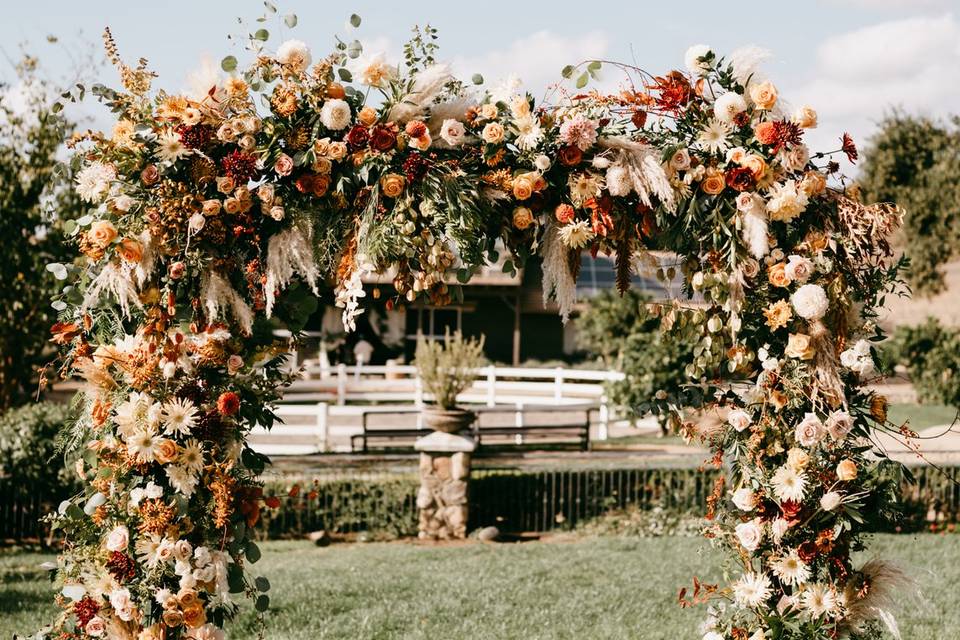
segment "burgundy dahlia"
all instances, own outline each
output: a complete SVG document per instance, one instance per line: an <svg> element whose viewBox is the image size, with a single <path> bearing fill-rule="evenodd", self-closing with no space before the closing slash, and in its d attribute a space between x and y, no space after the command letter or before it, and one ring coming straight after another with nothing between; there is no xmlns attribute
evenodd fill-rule
<svg viewBox="0 0 960 640"><path fill-rule="evenodd" d="M109 572L117 581L122 583L134 579L136 572L136 565L133 559L125 553L121 551L113 551L105 566Z"/></svg>
<svg viewBox="0 0 960 640"><path fill-rule="evenodd" d="M231 177L237 184L244 185L258 174L256 157L238 150L235 150L222 159L221 164L223 169L227 176Z"/></svg>
<svg viewBox="0 0 960 640"><path fill-rule="evenodd" d="M418 153L413 153L404 161L403 170L406 178L409 183L413 183L419 180L425 175L431 164L430 160Z"/></svg>
<svg viewBox="0 0 960 640"><path fill-rule="evenodd" d="M73 605L73 611L77 618L78 626L82 629L99 611L99 604L88 596L85 596Z"/></svg>
<svg viewBox="0 0 960 640"><path fill-rule="evenodd" d="M213 131L210 126L201 124L195 125L181 125L176 128L176 132L179 134L181 142L187 147L191 149L201 149L207 146L213 136Z"/></svg>

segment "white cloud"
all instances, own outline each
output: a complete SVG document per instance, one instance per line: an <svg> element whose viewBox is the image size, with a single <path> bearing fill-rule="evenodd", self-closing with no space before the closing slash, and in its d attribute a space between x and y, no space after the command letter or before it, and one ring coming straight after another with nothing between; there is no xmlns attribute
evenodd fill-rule
<svg viewBox="0 0 960 640"><path fill-rule="evenodd" d="M603 58L608 51L609 43L607 36L600 31L592 31L582 35L570 37L543 30L518 39L504 48L469 57L459 57L454 60L454 67L459 78L468 78L475 73L483 74L487 86L494 86L513 73L523 81L523 86L538 98L548 86L561 80L560 72L565 65L578 63L586 59Z"/></svg>
<svg viewBox="0 0 960 640"><path fill-rule="evenodd" d="M806 82L795 85L788 92L794 100L813 105L821 115L820 125L810 136L811 147L820 149L836 147L835 140L843 131L850 131L858 142L863 143L874 128L874 123L893 107L901 107L910 112L937 116L960 111L960 86L955 80L960 63L960 25L951 13L936 17L917 17L880 23L827 39L818 47L815 65Z"/></svg>
<svg viewBox="0 0 960 640"><path fill-rule="evenodd" d="M830 4L841 5L849 5L864 9L894 10L907 9L914 11L920 9L937 9L949 6L950 0L831 0Z"/></svg>

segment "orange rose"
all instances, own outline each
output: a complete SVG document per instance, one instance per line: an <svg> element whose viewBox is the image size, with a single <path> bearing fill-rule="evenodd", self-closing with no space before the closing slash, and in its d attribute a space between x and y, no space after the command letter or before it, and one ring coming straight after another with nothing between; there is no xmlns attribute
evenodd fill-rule
<svg viewBox="0 0 960 640"><path fill-rule="evenodd" d="M533 214L529 208L520 206L514 209L512 218L513 226L519 230L526 230L533 222Z"/></svg>
<svg viewBox="0 0 960 640"><path fill-rule="evenodd" d="M204 609L201 603L198 602L183 609L183 618L184 622L187 627L194 628L202 626L206 621Z"/></svg>
<svg viewBox="0 0 960 640"><path fill-rule="evenodd" d="M805 174L800 184L801 190L809 197L822 194L826 189L826 176L820 172L811 170Z"/></svg>
<svg viewBox="0 0 960 640"><path fill-rule="evenodd" d="M117 231L114 225L109 220L98 220L92 224L90 229L87 234L88 241L98 247L104 248L112 242L117 237Z"/></svg>
<svg viewBox="0 0 960 640"><path fill-rule="evenodd" d="M345 90L343 86L339 83L333 82L328 85L326 93L329 98L338 99L343 99L345 95Z"/></svg>
<svg viewBox="0 0 960 640"><path fill-rule="evenodd" d="M223 206L224 210L229 214L235 214L239 212L241 208L241 203L237 198L229 197L224 201Z"/></svg>
<svg viewBox="0 0 960 640"><path fill-rule="evenodd" d="M521 201L530 198L533 193L534 187L534 183L528 174L521 174L513 179L512 185L514 197Z"/></svg>
<svg viewBox="0 0 960 640"><path fill-rule="evenodd" d="M716 195L722 192L726 185L725 179L723 173L712 169L710 169L701 184L701 187L704 192L710 195Z"/></svg>
<svg viewBox="0 0 960 640"><path fill-rule="evenodd" d="M786 356L803 360L809 360L814 357L815 352L811 344L810 336L798 333L799 334L790 334L785 351Z"/></svg>
<svg viewBox="0 0 960 640"><path fill-rule="evenodd" d="M161 439L158 444L157 450L155 454L157 461L161 464L166 464L174 461L179 455L179 447L172 439Z"/></svg>
<svg viewBox="0 0 960 640"><path fill-rule="evenodd" d="M179 627L183 622L183 614L176 610L168 610L163 613L162 617L164 625L171 628Z"/></svg>
<svg viewBox="0 0 960 640"><path fill-rule="evenodd" d="M132 263L140 262L143 256L143 248L140 242L136 240L128 238L124 238L120 243L118 250L119 255L124 261Z"/></svg>
<svg viewBox="0 0 960 640"><path fill-rule="evenodd" d="M185 608L192 606L197 603L199 603L199 599L197 593L194 589L183 589L177 593L177 599L180 606Z"/></svg>
<svg viewBox="0 0 960 640"><path fill-rule="evenodd" d="M749 91L750 98L759 109L766 110L772 109L776 102L778 97L778 92L772 83L767 81L758 84L752 85Z"/></svg>
<svg viewBox="0 0 960 640"><path fill-rule="evenodd" d="M376 110L369 106L365 106L358 112L358 119L360 123L368 127L374 124L377 120L377 115Z"/></svg>
<svg viewBox="0 0 960 640"><path fill-rule="evenodd" d="M838 479L842 481L849 481L854 479L857 477L858 469L856 463L848 458L841 461L836 468Z"/></svg>
<svg viewBox="0 0 960 640"><path fill-rule="evenodd" d="M382 177L380 183L382 191L387 197L394 198L398 197L403 191L405 187L405 177L398 174L390 173Z"/></svg>
<svg viewBox="0 0 960 640"><path fill-rule="evenodd" d="M753 175L754 179L759 181L763 176L767 169L767 165L765 161L761 156L754 154L744 155L741 165L749 169Z"/></svg>
<svg viewBox="0 0 960 640"><path fill-rule="evenodd" d="M786 264L782 262L772 265L769 269L768 276L768 280L773 286L780 287L786 287L790 285L792 281L786 273Z"/></svg>

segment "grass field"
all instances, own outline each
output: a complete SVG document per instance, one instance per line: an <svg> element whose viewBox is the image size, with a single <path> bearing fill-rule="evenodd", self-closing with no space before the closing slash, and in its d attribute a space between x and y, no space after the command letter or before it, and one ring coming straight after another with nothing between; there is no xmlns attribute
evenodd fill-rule
<svg viewBox="0 0 960 640"><path fill-rule="evenodd" d="M676 604L676 591L694 576L717 580L719 557L698 538L663 537L642 539L594 538L564 542L491 545L475 544L435 547L404 543L342 545L320 549L303 542L275 542L263 544L264 558L256 568L271 579L273 604L267 636L270 640L480 638L488 640L611 639L674 640L699 637L696 630L704 610L681 610ZM909 567L923 591L923 602L906 602L899 617L904 640L930 640L960 637L960 562L960 536L885 536L878 536L870 552ZM50 555L0 552L0 637L9 638L12 632L34 630L52 614L50 586L38 565ZM240 620L228 631L231 639L254 638L253 617L248 606Z"/></svg>

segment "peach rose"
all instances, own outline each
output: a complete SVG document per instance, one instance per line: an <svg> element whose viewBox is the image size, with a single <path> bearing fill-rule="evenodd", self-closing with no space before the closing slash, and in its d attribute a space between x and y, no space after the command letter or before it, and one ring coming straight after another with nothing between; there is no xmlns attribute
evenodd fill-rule
<svg viewBox="0 0 960 640"><path fill-rule="evenodd" d="M90 229L87 234L87 240L99 248L104 248L112 242L117 237L117 231L114 225L109 220L98 220L92 224Z"/></svg>
<svg viewBox="0 0 960 640"><path fill-rule="evenodd" d="M90 619L83 628L84 632L91 637L102 637L106 632L106 623L105 619L97 615Z"/></svg>
<svg viewBox="0 0 960 640"><path fill-rule="evenodd" d="M156 165L152 164L148 164L141 172L140 177L142 182L147 186L151 186L159 181L160 178L159 171Z"/></svg>
<svg viewBox="0 0 960 640"><path fill-rule="evenodd" d="M706 176L702 182L701 187L704 192L710 195L716 195L722 192L726 185L723 173L712 169L708 171Z"/></svg>
<svg viewBox="0 0 960 640"><path fill-rule="evenodd" d="M179 627L183 622L183 614L176 610L170 609L163 612L162 617L164 625L171 628Z"/></svg>
<svg viewBox="0 0 960 640"><path fill-rule="evenodd" d="M764 159L760 156L756 154L749 154L744 156L740 164L750 170L754 179L759 181L763 176L767 169L767 165Z"/></svg>
<svg viewBox="0 0 960 640"><path fill-rule="evenodd" d="M160 464L167 464L176 460L179 455L179 447L173 440L164 438L158 442L157 449L155 456L157 460Z"/></svg>
<svg viewBox="0 0 960 640"><path fill-rule="evenodd" d="M780 287L788 287L792 282L786 272L786 263L781 262L770 266L768 274L768 280L773 286Z"/></svg>
<svg viewBox="0 0 960 640"><path fill-rule="evenodd" d="M327 154L330 159L336 161L342 160L347 155L348 149L346 143L340 141L330 143Z"/></svg>
<svg viewBox="0 0 960 640"><path fill-rule="evenodd" d="M512 218L513 226L519 230L525 230L532 224L534 219L532 212L529 208L521 206L514 209Z"/></svg>
<svg viewBox="0 0 960 640"><path fill-rule="evenodd" d="M293 159L288 154L281 154L274 163L274 169L279 176L287 176L292 172L294 165Z"/></svg>
<svg viewBox="0 0 960 640"><path fill-rule="evenodd" d="M327 97L334 99L343 99L346 95L344 86L339 83L334 82L327 85L326 93Z"/></svg>
<svg viewBox="0 0 960 640"><path fill-rule="evenodd" d="M358 112L358 119L361 124L368 127L373 125L377 120L377 115L376 110L369 106L365 106Z"/></svg>
<svg viewBox="0 0 960 640"><path fill-rule="evenodd" d="M816 128L818 121L817 112L810 106L804 105L797 109L793 117L793 122L802 128Z"/></svg>
<svg viewBox="0 0 960 640"><path fill-rule="evenodd" d="M403 191L405 187L405 180L404 176L398 174L390 173L382 177L380 181L381 188L383 192L387 197L394 198L398 197Z"/></svg>
<svg viewBox="0 0 960 640"><path fill-rule="evenodd" d="M228 176L220 177L219 176L216 180L218 192L226 194L231 193L235 190L236 186L235 182L233 178Z"/></svg>
<svg viewBox="0 0 960 640"><path fill-rule="evenodd" d="M185 625L191 628L201 627L206 621L203 605L198 602L183 609L183 618Z"/></svg>
<svg viewBox="0 0 960 640"><path fill-rule="evenodd" d="M526 200L532 196L534 189L534 183L528 174L522 174L513 178L512 185L513 195L519 200Z"/></svg>
<svg viewBox="0 0 960 640"><path fill-rule="evenodd" d="M750 86L749 92L750 98L759 109L766 110L772 109L776 102L778 97L777 91L774 85L768 81Z"/></svg>
<svg viewBox="0 0 960 640"><path fill-rule="evenodd" d="M229 214L235 214L239 212L241 208L241 204L239 200L233 197L229 197L224 201L223 206L224 210Z"/></svg>
<svg viewBox="0 0 960 640"><path fill-rule="evenodd" d="M496 105L488 103L481 106L479 112L482 118L488 119L492 119L497 117L498 113L498 109Z"/></svg>
<svg viewBox="0 0 960 640"><path fill-rule="evenodd" d="M503 140L504 134L504 129L501 124L494 122L489 122L484 128L481 133L481 137L487 144L498 144Z"/></svg>
<svg viewBox="0 0 960 640"><path fill-rule="evenodd" d="M858 469L856 463L848 458L841 461L837 466L836 472L839 480L844 481L849 481L855 479L858 473Z"/></svg>
<svg viewBox="0 0 960 640"><path fill-rule="evenodd" d="M805 334L798 333L796 334L790 334L785 351L786 356L803 360L811 360L815 354L814 350L811 344L811 337Z"/></svg>
<svg viewBox="0 0 960 640"><path fill-rule="evenodd" d="M202 211L205 216L212 216L217 215L220 211L222 207L221 202L216 199L210 199L204 201L202 207Z"/></svg>
<svg viewBox="0 0 960 640"><path fill-rule="evenodd" d="M575 210L570 204L562 203L555 208L555 216L558 222L565 224L572 222L575 216Z"/></svg>
<svg viewBox="0 0 960 640"><path fill-rule="evenodd" d="M132 263L139 263L143 256L143 248L140 242L134 239L124 238L120 243L118 250L119 255L124 261Z"/></svg>
<svg viewBox="0 0 960 640"><path fill-rule="evenodd" d="M822 194L826 189L826 176L818 171L810 170L805 173L800 185L800 189L809 197Z"/></svg>

